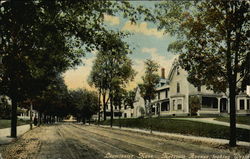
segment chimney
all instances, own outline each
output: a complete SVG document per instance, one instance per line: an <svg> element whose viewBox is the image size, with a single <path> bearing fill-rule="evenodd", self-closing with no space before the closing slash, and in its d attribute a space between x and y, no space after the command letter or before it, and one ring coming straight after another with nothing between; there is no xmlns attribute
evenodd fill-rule
<svg viewBox="0 0 250 159"><path fill-rule="evenodd" d="M161 68L161 78L165 79L165 69L163 68Z"/></svg>

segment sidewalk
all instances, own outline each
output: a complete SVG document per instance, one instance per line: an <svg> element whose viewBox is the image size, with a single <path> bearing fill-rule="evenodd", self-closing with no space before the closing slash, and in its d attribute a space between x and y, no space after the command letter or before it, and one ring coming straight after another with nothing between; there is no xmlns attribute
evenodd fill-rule
<svg viewBox="0 0 250 159"><path fill-rule="evenodd" d="M172 139L180 141L187 141L195 143L204 143L210 145L224 145L229 144L229 140L225 139L212 138L206 137L193 136L189 135L185 135L174 133L170 133L155 131L154 132L153 130L152 135L155 135ZM117 126L113 126L112 128L114 129L118 129L123 130L135 132L140 133L151 134L150 131L150 130L141 129L133 128L122 127L121 129ZM237 145L241 146L248 147L250 148L250 142L238 141L237 140ZM100 125L101 127L110 128L110 126L102 125ZM95 126L97 126L96 124Z"/></svg>
<svg viewBox="0 0 250 159"><path fill-rule="evenodd" d="M216 118L170 118L172 119L181 120L185 120L199 122L214 124L219 125L228 126L229 128L230 124L230 123L220 121L214 120ZM239 128L246 129L250 130L250 125L242 124L236 124L236 127Z"/></svg>
<svg viewBox="0 0 250 159"><path fill-rule="evenodd" d="M13 141L15 138L11 138L7 136L11 136L10 135L11 128L3 128L5 129L0 129L0 145L5 144L7 144ZM30 129L30 125L28 124L29 125L25 125L19 126L17 128L17 137L18 137L26 132ZM34 126L33 127L34 129Z"/></svg>

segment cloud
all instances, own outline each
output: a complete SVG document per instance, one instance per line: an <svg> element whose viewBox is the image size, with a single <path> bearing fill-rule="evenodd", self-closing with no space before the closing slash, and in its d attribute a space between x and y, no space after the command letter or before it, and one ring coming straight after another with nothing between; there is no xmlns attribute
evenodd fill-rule
<svg viewBox="0 0 250 159"><path fill-rule="evenodd" d="M104 17L104 21L110 24L111 25L116 26L114 25L119 25L120 24L120 20L119 17L113 16L112 16L105 14Z"/></svg>
<svg viewBox="0 0 250 159"><path fill-rule="evenodd" d="M133 24L129 21L127 21L123 27L122 30L125 31L129 31L137 33L139 33L149 36L154 36L158 38L162 38L164 34L164 32L162 31L158 31L157 28L148 28L148 23L144 22L136 24Z"/></svg>
<svg viewBox="0 0 250 159"><path fill-rule="evenodd" d="M89 86L87 80L92 68L93 62L95 58L96 57L92 57L92 58L85 59L83 60L84 66L80 66L73 70L70 70L65 73L64 76L65 83L68 87L70 89L85 88L89 90L95 90L95 89Z"/></svg>

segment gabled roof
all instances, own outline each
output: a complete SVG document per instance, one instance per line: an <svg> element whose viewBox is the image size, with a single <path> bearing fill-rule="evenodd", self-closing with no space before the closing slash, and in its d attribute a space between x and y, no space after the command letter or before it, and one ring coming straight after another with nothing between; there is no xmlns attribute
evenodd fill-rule
<svg viewBox="0 0 250 159"><path fill-rule="evenodd" d="M180 66L179 65L178 59L179 60L178 58L174 58L176 59L174 60L168 75L167 79L170 81L171 81L174 74L176 70L176 67Z"/></svg>

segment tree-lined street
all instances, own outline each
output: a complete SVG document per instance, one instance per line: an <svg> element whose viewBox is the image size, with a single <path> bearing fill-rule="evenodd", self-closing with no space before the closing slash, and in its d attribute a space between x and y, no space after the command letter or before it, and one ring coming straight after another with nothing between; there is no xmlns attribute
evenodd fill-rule
<svg viewBox="0 0 250 159"><path fill-rule="evenodd" d="M66 0L62 1L32 0L21 1L15 0L0 0L0 118L4 134L4 138L10 137L13 142L0 147L0 158L36 158L40 159L79 158L232 158L249 153L249 149L237 145L238 141L250 143L249 128L247 124L237 128L235 123L249 124L250 106L250 13L250 0L229 0L177 1L173 0L165 1L113 1L109 0L97 1L78 1ZM218 145L195 144L188 141L153 135L152 131L194 136L194 138L205 137L217 138L228 141L228 144ZM72 85L77 78L82 85L72 89L66 81L68 72L75 69L81 73L81 79L76 76L70 76ZM113 129L113 127L147 129L151 134ZM217 116L219 121L210 122L195 118ZM26 126L22 133L16 128L21 123L30 125L30 132ZM185 119L178 119L179 116L189 116ZM108 124L110 128L100 126ZM220 121L230 122L224 124Z"/></svg>
<svg viewBox="0 0 250 159"><path fill-rule="evenodd" d="M127 131L117 129L103 128L103 127L65 123L66 124L60 124L36 128L33 130L23 135L18 142L8 145L6 150L0 149L4 158L8 159L17 157L22 158L51 159L56 159L60 158L62 159L70 158L74 159L87 158L89 159L94 158L98 159L103 158L164 158L176 157L182 158L208 156L235 156L240 155L242 156L247 155L242 151L237 153L237 149L231 150L226 150L215 145L193 144L188 142L176 141L170 138L149 135L144 133Z"/></svg>

